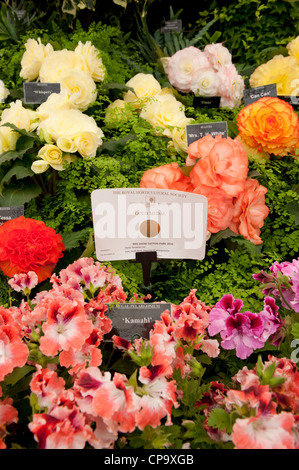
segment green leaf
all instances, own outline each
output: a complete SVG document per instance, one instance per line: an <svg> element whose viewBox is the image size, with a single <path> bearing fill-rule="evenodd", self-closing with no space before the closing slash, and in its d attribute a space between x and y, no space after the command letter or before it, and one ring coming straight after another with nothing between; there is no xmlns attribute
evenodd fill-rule
<svg viewBox="0 0 299 470"><path fill-rule="evenodd" d="M214 408L211 412L207 424L212 427L216 428L220 430L229 430L231 421L230 416L226 411L221 408Z"/></svg>
<svg viewBox="0 0 299 470"><path fill-rule="evenodd" d="M291 334L295 337L293 338L298 338L299 340L299 324L298 322L294 322L291 329Z"/></svg>
<svg viewBox="0 0 299 470"><path fill-rule="evenodd" d="M223 239L226 239L232 237L236 237L239 235L229 229L225 229L225 230L220 231L217 233L212 235L210 239L210 245L212 246L219 242Z"/></svg>
<svg viewBox="0 0 299 470"><path fill-rule="evenodd" d="M32 183L22 184L11 184L4 189L2 196L0 196L0 207L8 207L22 205L28 202L32 199L40 195L42 191L39 185Z"/></svg>
<svg viewBox="0 0 299 470"><path fill-rule="evenodd" d="M22 367L16 367L9 375L5 377L5 384L8 385L13 386L29 373L35 370L35 368L31 366L26 365Z"/></svg>
<svg viewBox="0 0 299 470"><path fill-rule="evenodd" d="M132 141L137 139L137 135L130 133L125 136L121 138L116 140L112 139L106 142L104 142L100 148L100 154L104 151L114 153L120 150L125 146L128 141Z"/></svg>
<svg viewBox="0 0 299 470"><path fill-rule="evenodd" d="M87 228L77 232L65 232L61 234L66 251L67 250L80 246L80 243L84 237L89 231L89 228Z"/></svg>
<svg viewBox="0 0 299 470"><path fill-rule="evenodd" d="M294 217L295 221L295 225L299 225L299 205L298 201L294 201L287 204L286 208L290 214Z"/></svg>
<svg viewBox="0 0 299 470"><path fill-rule="evenodd" d="M31 176L34 174L31 169L27 168L24 164L20 162L16 162L13 166L5 175L2 179L0 183L0 195L2 195L3 189L5 184L9 183L12 177L15 177L16 179L20 179Z"/></svg>

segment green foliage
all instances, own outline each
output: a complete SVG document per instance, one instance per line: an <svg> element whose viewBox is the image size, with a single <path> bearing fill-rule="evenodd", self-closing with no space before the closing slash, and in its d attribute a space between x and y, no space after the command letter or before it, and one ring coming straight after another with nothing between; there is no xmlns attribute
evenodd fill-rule
<svg viewBox="0 0 299 470"><path fill-rule="evenodd" d="M265 62L277 54L287 55L285 47L290 40L297 36L299 32L298 23L299 13L298 2L290 2L282 0L277 1L273 0L268 1L264 0L235 0L227 4L214 0L211 4L209 10L209 17L217 19L212 29L221 33L220 39L230 51L233 57L234 62L238 63L242 70L249 69L250 66L255 67L261 63Z"/></svg>

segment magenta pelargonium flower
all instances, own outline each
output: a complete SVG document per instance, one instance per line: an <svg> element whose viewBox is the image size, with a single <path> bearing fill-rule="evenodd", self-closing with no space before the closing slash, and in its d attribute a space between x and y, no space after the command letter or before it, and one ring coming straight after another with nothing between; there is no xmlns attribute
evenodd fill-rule
<svg viewBox="0 0 299 470"><path fill-rule="evenodd" d="M242 300L236 299L229 293L221 299L210 312L209 317L210 324L208 328L209 335L213 336L220 333L222 340L221 345L223 349L230 350L235 349L238 358L245 359L251 355L254 350L262 348L267 340L278 331L281 326L281 321L278 313L278 309L273 299L266 298L263 311L259 313L253 313L248 311L241 313L240 309L244 306Z"/></svg>

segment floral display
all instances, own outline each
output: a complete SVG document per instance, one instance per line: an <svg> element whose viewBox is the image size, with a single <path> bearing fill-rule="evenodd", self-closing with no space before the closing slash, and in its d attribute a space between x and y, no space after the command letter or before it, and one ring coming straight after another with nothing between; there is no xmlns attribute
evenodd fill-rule
<svg viewBox="0 0 299 470"><path fill-rule="evenodd" d="M204 137L190 144L188 148L188 155L186 164L192 168L188 176L184 175L178 164L173 163L165 166L146 170L140 181L140 187L151 188L163 188L180 190L200 194L206 197L208 201L208 217L207 228L209 232L215 233L228 228L255 244L261 244L262 240L259 235L269 211L265 203L265 195L268 189L258 183L257 179L248 178L248 157L238 139L224 138L219 134L215 138L209 134Z"/></svg>
<svg viewBox="0 0 299 470"><path fill-rule="evenodd" d="M0 103L0 450L83 450L104 449L104 465L119 455L119 462L129 462L121 455L144 449L170 463L195 463L194 453L203 449L299 449L299 230L298 226L299 202L299 126L298 122L299 48L296 2L237 1L228 6L213 3L177 11L169 8L170 23L160 28L159 17L166 15L164 2L128 1L102 2L100 11L93 1L73 2L23 3L21 8L8 1L1 6ZM114 192L101 223L94 225L93 191ZM118 246L122 237L130 238L131 255L115 261L105 249L101 236L109 234L109 244ZM166 205L173 191L178 201L168 220L163 209L155 212L157 188ZM205 225L195 234L188 199L202 203L197 213ZM192 259L183 257L190 234L202 245ZM163 227L157 223L154 231L143 229L151 214L163 217ZM137 204L133 213L125 212L125 193ZM173 250L176 243L184 246L180 255ZM171 223L174 241L166 234ZM159 242L161 254L151 251Z"/></svg>
<svg viewBox="0 0 299 470"><path fill-rule="evenodd" d="M232 108L240 106L243 93L245 87L243 79L232 62L232 56L228 49L220 43L207 44L203 51L193 46L190 46L176 52L167 62L167 68L168 78L172 86L183 93L192 93L196 96L220 96L220 106L225 106Z"/></svg>

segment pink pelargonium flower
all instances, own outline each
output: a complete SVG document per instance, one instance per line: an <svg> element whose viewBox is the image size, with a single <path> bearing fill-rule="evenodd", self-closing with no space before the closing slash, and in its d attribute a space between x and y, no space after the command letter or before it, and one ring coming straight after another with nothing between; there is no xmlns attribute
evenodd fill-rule
<svg viewBox="0 0 299 470"><path fill-rule="evenodd" d="M123 374L115 373L112 381L104 383L95 393L93 400L93 411L99 416L106 420L106 419L111 420L117 423L121 432L132 432L136 426L136 412L139 408L139 403L140 399L134 392L133 388L129 385L128 380Z"/></svg>
<svg viewBox="0 0 299 470"><path fill-rule="evenodd" d="M27 360L29 354L29 350L26 344L22 340L20 333L20 329L16 327L12 324L0 326L0 383L6 375L13 371L15 367L23 367Z"/></svg>
<svg viewBox="0 0 299 470"><path fill-rule="evenodd" d="M31 380L30 385L31 392L37 396L38 402L38 406L41 408L48 408L49 410L56 404L56 400L60 393L64 390L65 382L63 378L59 377L56 372L51 370L47 368L43 368L39 365L37 365L37 372L34 373Z"/></svg>
<svg viewBox="0 0 299 470"><path fill-rule="evenodd" d="M174 380L168 381L164 376L164 367L163 365L150 368L141 367L139 373L139 381L144 384L142 390L142 396L139 403L140 408L137 414L136 419L137 426L142 430L148 425L154 428L160 425L163 417L167 416L166 425L172 425L171 412L173 405L176 409L179 405L176 399L176 384Z"/></svg>
<svg viewBox="0 0 299 470"><path fill-rule="evenodd" d="M25 291L25 289L30 292L38 283L38 278L37 274L33 271L29 271L28 273L14 274L13 278L9 279L8 283L16 292Z"/></svg>
<svg viewBox="0 0 299 470"><path fill-rule="evenodd" d="M238 358L245 359L256 349L263 348L265 341L263 335L265 328L263 316L255 313L248 312L240 313L243 303L240 299L234 300L233 295L225 295L215 306L211 311L209 315L210 324L208 331L211 336L220 333L222 339L221 346L225 349L236 349L236 354Z"/></svg>
<svg viewBox="0 0 299 470"><path fill-rule="evenodd" d="M45 336L41 336L40 345L40 349L45 355L50 356L56 355L59 351L72 349L76 351L80 349L91 333L93 328L92 322L86 318L83 304L77 300L72 301L66 298L59 298L59 297L48 304L47 321L41 326Z"/></svg>
<svg viewBox="0 0 299 470"><path fill-rule="evenodd" d="M235 449L294 449L294 435L291 433L295 423L295 419L292 413L282 412L279 414L264 415L242 419L237 419L233 427L232 440L235 446Z"/></svg>
<svg viewBox="0 0 299 470"><path fill-rule="evenodd" d="M83 449L85 446L87 441L92 438L93 434L91 427L86 422L85 416L80 412L76 406L72 406L57 406L52 409L50 413L38 414L34 414L33 421L29 424L29 428L38 444L40 449Z"/></svg>
<svg viewBox="0 0 299 470"><path fill-rule="evenodd" d="M210 63L206 55L200 50L194 46L190 46L178 51L169 59L168 64L168 77L169 81L173 87L182 92L187 92L187 93L191 91L191 83L192 79L197 72L206 69L210 69L211 67Z"/></svg>
<svg viewBox="0 0 299 470"><path fill-rule="evenodd" d="M4 400L0 400L0 449L6 449L6 445L4 441L4 439L7 433L6 428L7 425L18 422L18 412L16 408L14 408L13 404L13 400L10 398L5 398ZM1 386L0 389L0 398L2 394Z"/></svg>

